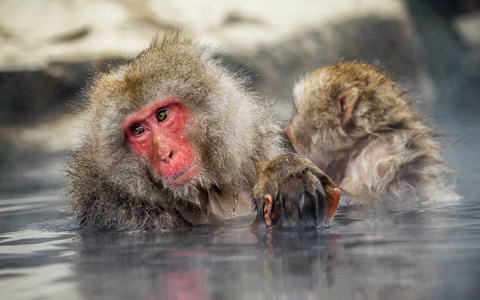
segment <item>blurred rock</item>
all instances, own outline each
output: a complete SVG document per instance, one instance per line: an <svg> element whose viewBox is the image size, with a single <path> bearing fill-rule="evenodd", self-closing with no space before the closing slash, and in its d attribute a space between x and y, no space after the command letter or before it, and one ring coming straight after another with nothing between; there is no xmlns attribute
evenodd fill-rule
<svg viewBox="0 0 480 300"><path fill-rule="evenodd" d="M281 41L260 47L254 52L242 54L234 58L238 60L235 65L241 66L244 62L247 74L252 75L253 88L272 99L280 100L278 104L280 116L286 119L290 117L292 112L291 95L292 86L299 78L321 66L334 64L343 60L355 60L376 65L388 73L408 91L412 91L411 96L419 108L426 109L431 103L433 98L432 85L423 62L423 55L417 41L415 34L406 17L400 15L396 17L385 18L375 15L364 16L340 21L305 29Z"/></svg>
<svg viewBox="0 0 480 300"><path fill-rule="evenodd" d="M294 81L318 67L344 60L357 60L378 65L402 83L406 89L413 90L413 100L421 99L420 107L427 107L432 99L431 84L423 63L423 55L402 0L364 0L360 1L338 0L334 2L323 0L272 0L266 1L248 0L200 1L188 0L166 1L159 0L143 1L123 0L119 1L73 0L56 1L50 0L5 0L0 2L0 91L1 98L0 125L0 143L7 142L16 147L37 148L54 151L72 147L74 133L72 120L59 118L78 105L82 90L88 86L89 77L108 68L108 64L115 64L132 58L146 46L154 35L164 30L180 27L199 35L204 41L213 45L232 71L243 73L250 77L252 90L276 102L280 117L287 119L292 115L291 90Z"/></svg>
<svg viewBox="0 0 480 300"><path fill-rule="evenodd" d="M292 0L243 0L205 1L185 0L168 1L162 0L138 1L134 0L104 1L90 0L65 0L61 1L49 0L5 0L0 2L0 69L20 66L36 68L48 65L51 60L60 61L86 61L99 58L124 57L132 57L147 46L152 37L160 31L177 27L197 33L215 46L221 46L223 53L238 53L249 52L261 46L277 42L310 28L319 28L331 22L341 22L367 15L375 15L387 18L405 17L403 3L399 0L364 0L360 1L340 0L335 1L319 0L296 1Z"/></svg>
<svg viewBox="0 0 480 300"><path fill-rule="evenodd" d="M464 15L456 18L453 23L455 30L463 44L475 54L480 58L480 12Z"/></svg>
<svg viewBox="0 0 480 300"><path fill-rule="evenodd" d="M81 91L86 88L89 78L96 73L105 71L109 66L118 64L124 62L123 60L111 60L104 60L84 62L53 62L40 69L23 69L19 67L16 69L0 71L0 90L2 111L0 109L0 126L9 124L24 125L30 125L42 122L49 121L51 117L61 112L65 113L74 102L81 96Z"/></svg>

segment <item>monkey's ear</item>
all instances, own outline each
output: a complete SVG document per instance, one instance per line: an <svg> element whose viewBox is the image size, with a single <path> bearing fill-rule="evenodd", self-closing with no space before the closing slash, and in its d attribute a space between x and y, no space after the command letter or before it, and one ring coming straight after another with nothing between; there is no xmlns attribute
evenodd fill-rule
<svg viewBox="0 0 480 300"><path fill-rule="evenodd" d="M338 207L341 194L341 193L340 189L336 188L335 188L329 193L327 193L328 200L327 203L327 210L326 214L328 218L333 218L334 215Z"/></svg>
<svg viewBox="0 0 480 300"><path fill-rule="evenodd" d="M350 89L344 92L337 96L336 101L336 107L340 114L341 118L342 126L344 126L350 121L353 109L355 105L358 98L358 89L356 88L350 88Z"/></svg>
<svg viewBox="0 0 480 300"><path fill-rule="evenodd" d="M264 215L264 219L267 226L271 226L272 224L272 216L273 200L272 196L270 194L266 194L264 197L264 212L263 210Z"/></svg>

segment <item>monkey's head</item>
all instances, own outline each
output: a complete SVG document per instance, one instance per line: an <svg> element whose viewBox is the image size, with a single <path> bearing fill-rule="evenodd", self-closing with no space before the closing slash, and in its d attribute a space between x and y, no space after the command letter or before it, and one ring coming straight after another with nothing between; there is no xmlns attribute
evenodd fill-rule
<svg viewBox="0 0 480 300"><path fill-rule="evenodd" d="M268 115L253 96L246 92L241 82L226 71L212 55L208 49L199 45L190 37L176 32L154 40L151 45L130 63L98 78L89 92L84 125L86 130L81 152L89 154L104 178L134 195L151 195L152 199L158 198L156 194L172 193L174 196L199 199L190 195L201 189L237 181L239 177L255 178L254 163L246 161L256 154L254 139L258 139L259 132L266 131L263 124L253 124Z"/></svg>
<svg viewBox="0 0 480 300"><path fill-rule="evenodd" d="M374 66L352 62L346 62L318 69L296 84L294 88L294 117L286 130L296 150L309 156L313 153L320 153L325 157L319 157L313 161L322 166L333 158L328 154L352 148L361 139L379 131L400 128L411 121L413 114L410 104L402 98L404 93L385 75L379 72Z"/></svg>

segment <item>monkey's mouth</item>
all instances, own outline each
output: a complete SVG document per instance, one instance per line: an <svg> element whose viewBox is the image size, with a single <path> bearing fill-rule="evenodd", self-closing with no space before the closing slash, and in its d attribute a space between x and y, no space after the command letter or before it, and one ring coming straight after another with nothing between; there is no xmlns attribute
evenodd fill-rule
<svg viewBox="0 0 480 300"><path fill-rule="evenodd" d="M171 176L163 180L164 185L170 188L180 188L184 186L193 180L200 170L201 168L200 164L198 162L194 162L191 166L186 168L187 169L182 170Z"/></svg>

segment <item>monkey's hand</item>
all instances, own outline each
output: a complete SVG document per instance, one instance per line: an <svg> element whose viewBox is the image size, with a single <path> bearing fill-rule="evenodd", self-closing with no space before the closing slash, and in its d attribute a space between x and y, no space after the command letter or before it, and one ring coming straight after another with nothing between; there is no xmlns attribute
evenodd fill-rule
<svg viewBox="0 0 480 300"><path fill-rule="evenodd" d="M335 187L333 181L312 162L304 157L297 154L285 154L277 157L271 161L261 162L256 165L257 173L257 181L253 190L257 208L257 219L266 226L289 227L313 227L328 226L330 218L334 216L337 209L341 193L339 189Z"/></svg>

